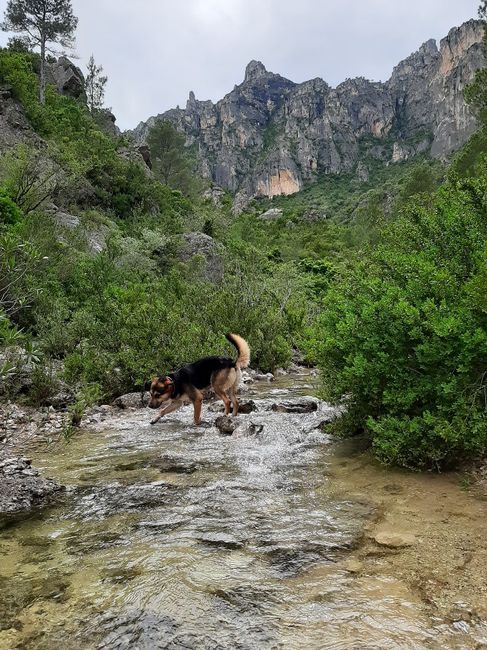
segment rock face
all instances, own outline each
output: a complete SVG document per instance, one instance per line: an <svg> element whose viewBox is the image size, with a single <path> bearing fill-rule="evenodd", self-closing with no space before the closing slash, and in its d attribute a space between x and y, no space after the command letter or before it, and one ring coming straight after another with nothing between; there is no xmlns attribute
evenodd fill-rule
<svg viewBox="0 0 487 650"><path fill-rule="evenodd" d="M208 279L216 281L220 279L223 273L223 247L211 237L201 232L191 232L181 236L179 243L180 248L179 253L180 259L184 262L189 262L198 255L201 258L203 275Z"/></svg>
<svg viewBox="0 0 487 650"><path fill-rule="evenodd" d="M30 460L23 458L12 457L0 459L0 483L2 487L0 494L0 515L12 515L35 508L44 504L57 493L64 488L54 481L42 477L36 469L32 468Z"/></svg>
<svg viewBox="0 0 487 650"><path fill-rule="evenodd" d="M244 81L219 102L199 101L191 92L185 109L174 109L140 124L132 133L139 145L145 141L149 129L157 119L169 120L187 137L187 144L198 149L200 172L214 183L236 193L236 204L241 205L254 196L270 197L295 193L320 174L334 174L353 171L365 180L366 170L363 164L357 169L365 155L387 163L403 160L420 152L429 152L435 157L444 158L463 144L475 129L474 116L464 102L463 90L477 69L484 65L482 45L483 30L481 22L472 20L452 30L439 46L432 39L395 68L390 79L385 83L369 81L363 78L349 79L334 89L320 78L297 84L267 70L262 63L253 60L247 67Z"/></svg>
<svg viewBox="0 0 487 650"><path fill-rule="evenodd" d="M85 79L81 70L70 61L67 57L61 56L57 61L49 66L47 73L48 81L55 84L58 90L61 94L77 98L85 98Z"/></svg>

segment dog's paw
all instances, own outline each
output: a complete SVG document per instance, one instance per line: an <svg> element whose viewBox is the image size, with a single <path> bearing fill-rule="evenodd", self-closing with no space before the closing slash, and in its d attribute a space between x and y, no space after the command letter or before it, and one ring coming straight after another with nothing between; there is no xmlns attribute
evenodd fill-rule
<svg viewBox="0 0 487 650"><path fill-rule="evenodd" d="M160 420L156 419L152 419L154 420L150 421L150 425L154 425Z"/></svg>

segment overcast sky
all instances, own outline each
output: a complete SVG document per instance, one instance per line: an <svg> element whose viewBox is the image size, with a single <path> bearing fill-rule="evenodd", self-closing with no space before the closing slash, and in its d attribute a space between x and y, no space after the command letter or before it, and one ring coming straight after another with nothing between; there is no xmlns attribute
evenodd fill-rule
<svg viewBox="0 0 487 650"><path fill-rule="evenodd" d="M109 77L106 99L116 114L118 125L123 129L134 127L141 120L179 105L184 106L190 89L194 91L198 99L218 100L243 80L245 66L252 59L261 60L268 69L297 82L320 76L333 86L348 77L363 76L373 80L385 80L390 76L393 66L430 38L441 39L453 27L477 15L478 0L73 0L73 7L79 19L76 50L80 67L84 69L91 52ZM0 0L2 15L7 0ZM3 34L0 42L7 40Z"/></svg>

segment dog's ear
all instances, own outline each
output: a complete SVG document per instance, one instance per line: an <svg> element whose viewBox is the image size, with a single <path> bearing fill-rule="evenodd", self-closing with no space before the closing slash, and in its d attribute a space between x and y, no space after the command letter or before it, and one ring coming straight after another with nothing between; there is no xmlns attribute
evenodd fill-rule
<svg viewBox="0 0 487 650"><path fill-rule="evenodd" d="M174 384L174 380L169 377L165 377L164 381L164 385L167 386Z"/></svg>
<svg viewBox="0 0 487 650"><path fill-rule="evenodd" d="M154 380L154 379L150 380L149 380L144 383L143 388L144 391L149 391Z"/></svg>

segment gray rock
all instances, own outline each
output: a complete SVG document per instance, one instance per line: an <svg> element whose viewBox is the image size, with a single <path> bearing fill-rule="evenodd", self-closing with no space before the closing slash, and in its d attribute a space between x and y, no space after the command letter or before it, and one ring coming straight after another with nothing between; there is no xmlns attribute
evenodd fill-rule
<svg viewBox="0 0 487 650"><path fill-rule="evenodd" d="M52 497L65 488L54 481L42 477L38 471L31 466L31 462L28 458L8 457L0 460L0 515L15 515L47 504Z"/></svg>
<svg viewBox="0 0 487 650"><path fill-rule="evenodd" d="M224 532L210 532L199 534L198 541L206 545L223 548L231 550L237 550L243 548L244 543L236 538Z"/></svg>
<svg viewBox="0 0 487 650"><path fill-rule="evenodd" d="M213 186L207 190L203 193L203 197L205 200L210 202L217 207L221 206L224 197L226 193L224 189L217 186Z"/></svg>
<svg viewBox="0 0 487 650"><path fill-rule="evenodd" d="M65 56L61 56L57 61L49 66L48 73L48 79L54 82L57 88L60 93L77 99L79 98L86 99L85 88L85 79L81 70L76 66Z"/></svg>
<svg viewBox="0 0 487 650"><path fill-rule="evenodd" d="M256 373L254 376L254 380L257 381L267 382L271 382L275 379L273 374L269 372L264 374L260 373Z"/></svg>
<svg viewBox="0 0 487 650"><path fill-rule="evenodd" d="M235 430L234 433L235 436L244 437L251 437L260 435L264 430L264 424L260 423L256 423L251 421L247 421L239 424Z"/></svg>
<svg viewBox="0 0 487 650"><path fill-rule="evenodd" d="M101 253L106 249L109 237L111 232L109 227L102 223L98 223L82 222L79 216L68 213L55 206L51 206L46 212L49 214L53 222L60 230L58 233L58 241L66 243L66 234L63 238L62 230L73 231L78 230L80 235L85 241L89 251L94 255Z"/></svg>
<svg viewBox="0 0 487 650"><path fill-rule="evenodd" d="M276 208L271 208L265 212L260 215L259 215L258 219L264 221L271 221L276 220L282 217L284 212L280 209Z"/></svg>
<svg viewBox="0 0 487 650"><path fill-rule="evenodd" d="M200 232L193 232L182 235L180 242L180 256L183 262L189 262L198 255L203 259L203 273L207 279L218 281L223 276L223 246L217 242L212 237Z"/></svg>
<svg viewBox="0 0 487 650"><path fill-rule="evenodd" d="M272 410L276 412L285 413L309 413L318 410L319 400L313 397L300 397L289 400L284 400L272 405Z"/></svg>
<svg viewBox="0 0 487 650"><path fill-rule="evenodd" d="M147 406L150 396L148 392L140 393L142 392L135 392L120 396L114 400L113 405L121 409L134 408L144 408Z"/></svg>
<svg viewBox="0 0 487 650"><path fill-rule="evenodd" d="M215 425L219 430L221 434L226 435L232 435L236 429L238 425L238 421L230 416L219 416L215 421Z"/></svg>
<svg viewBox="0 0 487 650"><path fill-rule="evenodd" d="M152 169L152 162L150 149L148 145L140 145L137 150L141 155L145 163L149 169Z"/></svg>

